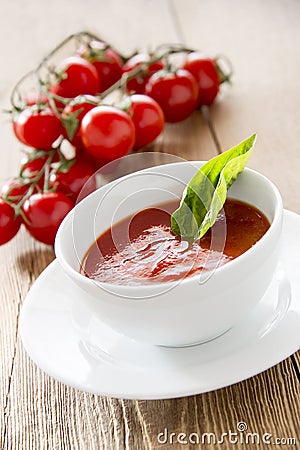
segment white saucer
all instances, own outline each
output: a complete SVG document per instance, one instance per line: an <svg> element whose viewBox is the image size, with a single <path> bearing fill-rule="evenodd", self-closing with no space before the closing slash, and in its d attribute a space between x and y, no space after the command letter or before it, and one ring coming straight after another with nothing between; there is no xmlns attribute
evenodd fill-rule
<svg viewBox="0 0 300 450"><path fill-rule="evenodd" d="M248 318L215 340L201 345L185 348L170 348L154 346L134 341L113 331L101 322L91 317L82 300L85 296L63 272L56 260L49 265L36 281L28 294L21 311L20 332L25 349L34 362L47 373L62 382L82 390L105 396L135 399L157 399L178 397L206 392L238 382L255 375L278 363L299 349L300 345L300 279L299 275L300 257L300 216L285 210L281 256L279 266L272 282L265 295Z"/></svg>

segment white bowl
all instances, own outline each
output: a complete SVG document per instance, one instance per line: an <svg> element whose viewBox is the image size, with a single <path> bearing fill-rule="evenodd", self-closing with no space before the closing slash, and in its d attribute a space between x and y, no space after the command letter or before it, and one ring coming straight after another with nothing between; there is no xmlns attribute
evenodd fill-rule
<svg viewBox="0 0 300 450"><path fill-rule="evenodd" d="M228 196L252 204L264 213L272 224L263 237L251 248L236 259L201 276L188 277L178 282L133 286L124 286L113 284L96 282L79 273L81 262L87 250L99 235L119 220L145 208L180 197L185 186L203 162L180 162L151 168L128 175L100 188L79 203L65 218L58 231L55 244L56 255L63 269L79 287L90 295L81 298L97 317L117 331L132 338L153 344L169 346L186 346L210 340L225 332L246 316L260 300L271 281L277 264L279 243L281 234L283 209L280 195L276 187L266 177L251 169L245 169L231 188Z"/></svg>

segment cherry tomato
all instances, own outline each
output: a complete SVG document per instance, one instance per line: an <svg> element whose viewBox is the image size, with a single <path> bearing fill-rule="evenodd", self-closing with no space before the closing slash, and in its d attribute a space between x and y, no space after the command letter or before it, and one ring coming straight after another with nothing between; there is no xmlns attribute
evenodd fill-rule
<svg viewBox="0 0 300 450"><path fill-rule="evenodd" d="M164 68L165 64L162 60L159 60L149 66L146 70L140 73L133 78L127 81L127 91L130 93L136 93L145 94L145 87L151 75L160 70ZM123 72L126 73L136 68L143 63L150 61L150 56L147 54L137 54L132 57L128 60L126 62L123 66Z"/></svg>
<svg viewBox="0 0 300 450"><path fill-rule="evenodd" d="M20 215L16 219L14 209L10 205L0 198L0 245L4 244L11 240L18 232L22 222Z"/></svg>
<svg viewBox="0 0 300 450"><path fill-rule="evenodd" d="M209 58L198 52L193 52L188 54L183 68L189 71L193 75L196 80L198 84L199 90L199 94L198 105L208 105L212 104L216 97L218 93L219 89L220 81L215 61L213 59Z"/></svg>
<svg viewBox="0 0 300 450"><path fill-rule="evenodd" d="M6 198L11 202L16 204L20 202L25 194L26 194L29 188L29 184L24 184L21 179L17 178L16 178L8 180L2 187L1 192L2 197Z"/></svg>
<svg viewBox="0 0 300 450"><path fill-rule="evenodd" d="M139 94L135 94L130 97L131 105L129 109L135 128L135 137L134 148L140 148L154 141L158 135L162 132L164 125L164 115L162 110L158 103L149 96Z"/></svg>
<svg viewBox="0 0 300 450"><path fill-rule="evenodd" d="M122 61L119 55L112 48L108 46L103 42L94 40L88 43L90 44L84 46L79 49L80 56L91 62L96 69L98 74L99 80L99 87L98 92L101 93L107 89L117 81L121 78L123 72L122 69Z"/></svg>
<svg viewBox="0 0 300 450"><path fill-rule="evenodd" d="M35 181L36 177L38 177L41 171L43 170L46 163L47 159L46 157L38 157L35 159L31 160L26 157L25 157L21 160L22 168L22 177L23 177L30 181ZM37 184L41 190L44 186L44 175L42 175Z"/></svg>
<svg viewBox="0 0 300 450"><path fill-rule="evenodd" d="M82 149L83 145L79 129L80 129L80 124L85 114L90 110L96 106L96 105L85 100L86 97L93 102L97 102L99 99L93 96L88 95L83 97L77 97L66 106L63 111L62 115L64 119L68 119L72 121L72 116L76 115L75 121L78 123L78 127L72 139L69 139L67 131L66 130L65 136L72 144L76 149Z"/></svg>
<svg viewBox="0 0 300 450"><path fill-rule="evenodd" d="M22 158L21 163L23 167L22 168L22 175L26 178L31 179L35 178L44 167L45 164L47 160L47 158L43 156L38 157L34 159L31 159L26 156Z"/></svg>
<svg viewBox="0 0 300 450"><path fill-rule="evenodd" d="M46 150L51 150L53 144L63 133L63 128L60 120L56 117L51 109L47 107L45 109L39 110L35 108L28 107L13 117L13 129L16 136L23 144L36 148Z"/></svg>
<svg viewBox="0 0 300 450"><path fill-rule="evenodd" d="M146 94L155 99L159 104L164 112L165 120L168 122L178 122L185 119L196 109L198 97L198 86L193 76L186 70L179 69L175 73L162 71L151 76L146 86Z"/></svg>
<svg viewBox="0 0 300 450"><path fill-rule="evenodd" d="M67 214L74 206L71 200L64 194L60 192L46 192L44 193L38 193L31 196L24 203L23 208L27 221L24 221L26 227L30 234L37 240L46 244L53 245L58 228L64 218Z"/></svg>
<svg viewBox="0 0 300 450"><path fill-rule="evenodd" d="M59 96L67 98L73 98L79 95L89 94L94 95L98 92L99 86L99 80L97 71L93 65L85 59L78 56L74 56L65 59L56 70L59 75L59 81L54 83L49 87L49 91Z"/></svg>
<svg viewBox="0 0 300 450"><path fill-rule="evenodd" d="M132 148L134 144L135 134L135 130L133 122L129 115L123 111L115 107L109 106L99 106L89 111L83 118L81 124L80 131L83 143L87 152L100 164L105 164L111 161L127 154Z"/></svg>
<svg viewBox="0 0 300 450"><path fill-rule="evenodd" d="M79 157L75 162L70 168L68 172L59 171L51 173L50 178L50 182L52 187L56 186L58 192L62 192L70 196L74 203L75 203L79 196L81 201L84 198L96 189L96 185L95 170L92 164L84 157Z"/></svg>

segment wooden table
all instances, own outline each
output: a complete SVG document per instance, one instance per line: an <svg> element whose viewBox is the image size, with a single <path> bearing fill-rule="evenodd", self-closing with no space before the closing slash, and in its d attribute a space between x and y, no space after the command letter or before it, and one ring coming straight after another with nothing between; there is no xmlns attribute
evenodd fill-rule
<svg viewBox="0 0 300 450"><path fill-rule="evenodd" d="M163 42L181 42L212 54L225 53L232 60L235 70L232 86L226 89L210 112L222 149L226 149L256 131L259 137L249 165L267 175L279 187L286 208L300 213L299 175L300 167L300 25L300 3L296 0L235 1L155 0L91 0L87 2L62 0L52 0L48 2L15 0L11 2L0 2L0 39L2 56L0 94L1 108L8 108L9 92L17 80L27 71L35 67L42 57L68 34L88 29L101 35L126 54L140 47L154 46ZM249 430L262 434L267 432L278 437L294 437L298 443L283 448L300 448L299 388L300 352L269 370L241 383L210 393L172 400L154 401L133 401L104 398L78 391L54 380L37 368L26 355L18 335L19 314L22 303L32 283L54 257L52 248L38 244L23 230L16 239L1 248L0 317L1 384L0 396L1 430L0 447L6 450L56 450L188 448L179 444L170 446L157 444L157 434L166 427L175 433L208 432L219 433L235 429L238 421L246 422ZM153 148L154 151L173 153L188 159L206 159L216 155L216 150L209 127L199 112L179 125L168 126ZM20 156L20 147L12 135L8 120L2 113L0 140L0 176L2 180L16 174ZM214 448L230 449L248 446L227 443ZM249 445L248 448L268 448L263 446Z"/></svg>

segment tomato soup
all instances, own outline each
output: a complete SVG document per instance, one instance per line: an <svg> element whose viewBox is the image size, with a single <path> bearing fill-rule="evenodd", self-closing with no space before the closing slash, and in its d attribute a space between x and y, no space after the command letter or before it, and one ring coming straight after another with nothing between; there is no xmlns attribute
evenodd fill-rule
<svg viewBox="0 0 300 450"><path fill-rule="evenodd" d="M191 276L203 270L210 270L225 264L245 252L257 242L266 232L270 225L266 217L254 207L243 202L232 199L227 199L223 211L219 213L216 223L201 240L193 243L182 240L173 234L170 225L170 216L178 206L178 201L173 201L143 210L117 223L98 237L87 252L82 262L81 273L90 278L98 281L124 285L136 285L154 282L167 282L179 280L187 276Z"/></svg>

